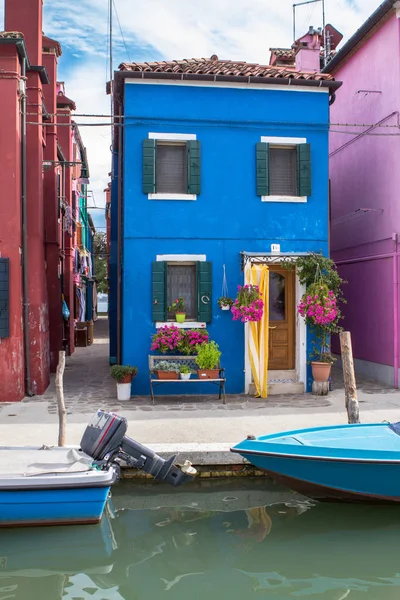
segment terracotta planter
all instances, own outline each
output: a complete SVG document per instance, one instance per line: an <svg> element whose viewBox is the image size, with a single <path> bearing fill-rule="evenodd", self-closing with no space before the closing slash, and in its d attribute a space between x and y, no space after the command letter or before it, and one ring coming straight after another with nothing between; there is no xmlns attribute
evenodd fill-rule
<svg viewBox="0 0 400 600"><path fill-rule="evenodd" d="M129 375L129 374L125 376L121 382L118 383L121 383L125 384L127 383L131 383L133 378L133 375Z"/></svg>
<svg viewBox="0 0 400 600"><path fill-rule="evenodd" d="M168 371L163 371L157 370L156 373L158 379L167 380L177 380L179 375L179 373Z"/></svg>
<svg viewBox="0 0 400 600"><path fill-rule="evenodd" d="M331 363L324 362L320 362L314 361L316 362L311 362L313 379L320 382L324 382L328 381L330 375L331 369Z"/></svg>
<svg viewBox="0 0 400 600"><path fill-rule="evenodd" d="M198 370L197 373L199 379L219 379L219 375L220 373L219 369L211 369L207 370Z"/></svg>
<svg viewBox="0 0 400 600"><path fill-rule="evenodd" d="M185 323L186 313L177 313L175 314L176 322L181 323Z"/></svg>

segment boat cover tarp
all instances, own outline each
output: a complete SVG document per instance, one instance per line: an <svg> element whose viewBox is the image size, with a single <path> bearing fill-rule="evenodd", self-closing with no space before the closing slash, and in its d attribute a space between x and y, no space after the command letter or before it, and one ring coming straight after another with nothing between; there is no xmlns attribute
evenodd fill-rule
<svg viewBox="0 0 400 600"><path fill-rule="evenodd" d="M396 422L398 423L392 423L389 425L390 429L394 431L397 435L400 435L400 422Z"/></svg>
<svg viewBox="0 0 400 600"><path fill-rule="evenodd" d="M26 476L32 476L53 473L71 473L86 472L92 469L93 458L79 450L68 448L51 448L45 447L40 449L0 448L0 477Z"/></svg>

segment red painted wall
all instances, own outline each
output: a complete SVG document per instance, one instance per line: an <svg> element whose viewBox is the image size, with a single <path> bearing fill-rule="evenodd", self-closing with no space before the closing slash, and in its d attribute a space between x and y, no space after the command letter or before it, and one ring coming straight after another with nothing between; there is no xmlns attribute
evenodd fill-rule
<svg viewBox="0 0 400 600"><path fill-rule="evenodd" d="M15 45L0 45L0 92L1 100L0 123L0 155L2 159L0 163L0 188L1 192L0 211L0 252L2 257L10 258L10 338L0 339L0 401L8 401L12 402L21 400L24 395L24 365L22 315L22 276L20 248L21 244L21 192L20 129L19 100L20 64Z"/></svg>

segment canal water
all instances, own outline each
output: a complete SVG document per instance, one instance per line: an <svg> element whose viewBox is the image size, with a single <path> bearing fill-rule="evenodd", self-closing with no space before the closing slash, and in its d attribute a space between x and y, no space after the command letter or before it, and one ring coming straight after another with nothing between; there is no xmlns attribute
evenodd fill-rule
<svg viewBox="0 0 400 600"><path fill-rule="evenodd" d="M254 480L238 479L232 481L204 480L174 490L158 483L145 484L121 483L115 489L107 513L101 524L93 526L0 530L0 600L245 600L249 599L378 600L398 600L400 593L400 508L318 504L259 478Z"/></svg>

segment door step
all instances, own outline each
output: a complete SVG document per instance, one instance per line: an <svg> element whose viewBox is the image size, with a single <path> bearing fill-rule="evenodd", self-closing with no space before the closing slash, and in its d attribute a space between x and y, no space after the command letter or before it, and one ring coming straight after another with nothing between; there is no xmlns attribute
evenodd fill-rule
<svg viewBox="0 0 400 600"><path fill-rule="evenodd" d="M297 381L295 370L274 370L268 372L268 396L287 394L302 394L305 392L304 383ZM249 387L249 396L255 396L255 386L252 382Z"/></svg>

